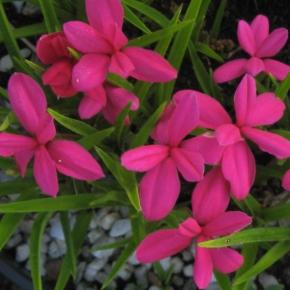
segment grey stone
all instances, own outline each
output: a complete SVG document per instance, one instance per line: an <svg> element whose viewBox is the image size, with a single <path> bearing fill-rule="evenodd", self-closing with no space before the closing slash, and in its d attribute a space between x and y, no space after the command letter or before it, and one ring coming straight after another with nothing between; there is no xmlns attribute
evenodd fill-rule
<svg viewBox="0 0 290 290"><path fill-rule="evenodd" d="M33 225L34 224L34 220L24 220L20 225L19 229L21 229L19 230L25 234L31 234Z"/></svg>
<svg viewBox="0 0 290 290"><path fill-rule="evenodd" d="M130 267L128 265L124 265L124 266L118 273L118 278L119 276L122 280L126 281L130 279L128 278L130 278L132 273L131 274Z"/></svg>
<svg viewBox="0 0 290 290"><path fill-rule="evenodd" d="M86 281L91 282L96 280L97 273L103 268L106 262L107 261L101 260L95 260L93 261L87 265L86 269L84 273L84 277Z"/></svg>
<svg viewBox="0 0 290 290"><path fill-rule="evenodd" d="M53 219L52 223L51 221L51 226L49 232L50 236L56 239L64 241L65 239L65 238L61 223L59 219Z"/></svg>
<svg viewBox="0 0 290 290"><path fill-rule="evenodd" d="M173 273L175 273L176 274L181 272L183 268L184 265L183 264L182 260L178 257L174 257L173 259L172 257L171 263L173 266Z"/></svg>
<svg viewBox="0 0 290 290"><path fill-rule="evenodd" d="M158 287L153 285L154 286L150 286L149 290L162 290Z"/></svg>
<svg viewBox="0 0 290 290"><path fill-rule="evenodd" d="M101 230L93 230L91 231L90 231L88 235L88 239L90 244L93 244L99 239L103 236L104 236L104 232Z"/></svg>
<svg viewBox="0 0 290 290"><path fill-rule="evenodd" d="M13 67L13 63L11 57L8 55L3 56L0 60L0 71L2 72L6 72L12 69Z"/></svg>
<svg viewBox="0 0 290 290"><path fill-rule="evenodd" d="M29 256L29 248L28 244L21 244L23 245L19 245L16 249L16 261L19 262L23 262L27 260Z"/></svg>
<svg viewBox="0 0 290 290"><path fill-rule="evenodd" d="M258 279L261 284L265 289L271 286L274 286L279 284L279 283L276 278L272 275L265 273L263 273L259 275L259 279Z"/></svg>
<svg viewBox="0 0 290 290"><path fill-rule="evenodd" d="M140 264L135 255L134 253L129 259L128 261L129 263L130 264L134 266L139 265Z"/></svg>
<svg viewBox="0 0 290 290"><path fill-rule="evenodd" d="M171 258L170 257L160 260L160 263L164 271L166 271L170 268L171 262Z"/></svg>
<svg viewBox="0 0 290 290"><path fill-rule="evenodd" d="M110 232L110 236L113 237L118 237L123 236L130 232L131 230L131 224L129 219L120 219L114 223Z"/></svg>
<svg viewBox="0 0 290 290"><path fill-rule="evenodd" d="M193 267L191 264L186 266L183 268L183 273L185 276L186 277L192 277L193 271Z"/></svg>
<svg viewBox="0 0 290 290"><path fill-rule="evenodd" d="M22 12L23 15L27 16L31 16L39 13L40 11L38 7L28 2L26 2L26 4L23 9Z"/></svg>
<svg viewBox="0 0 290 290"><path fill-rule="evenodd" d="M19 234L14 235L9 241L6 246L6 247L10 249L15 247L22 241L22 237L21 234L17 233Z"/></svg>
<svg viewBox="0 0 290 290"><path fill-rule="evenodd" d="M119 215L120 214L112 212L114 213L107 214L109 215L104 216L100 222L100 226L105 230L107 230L111 229L112 226L119 217Z"/></svg>
<svg viewBox="0 0 290 290"><path fill-rule="evenodd" d="M20 14L21 13L24 2L25 1L13 1L13 3L12 1L13 5L15 8L18 14Z"/></svg>
<svg viewBox="0 0 290 290"><path fill-rule="evenodd" d="M62 256L66 253L66 243L64 241L60 240L55 240L50 243L48 249L48 253L51 258L54 259L58 258Z"/></svg>
<svg viewBox="0 0 290 290"><path fill-rule="evenodd" d="M84 273L85 270L87 265L86 262L80 262L78 265L77 269L76 282L78 284L80 283L83 277Z"/></svg>

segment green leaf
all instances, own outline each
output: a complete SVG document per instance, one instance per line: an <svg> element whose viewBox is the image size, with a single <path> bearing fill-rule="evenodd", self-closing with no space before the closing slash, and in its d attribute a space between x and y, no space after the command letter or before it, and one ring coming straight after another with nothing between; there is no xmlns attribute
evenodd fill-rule
<svg viewBox="0 0 290 290"><path fill-rule="evenodd" d="M102 245L100 245L96 246L91 249L92 252L101 251L111 249L115 249L123 247L128 244L128 242L132 239L130 238L124 238L126 239L121 239L115 242L110 243Z"/></svg>
<svg viewBox="0 0 290 290"><path fill-rule="evenodd" d="M96 129L89 125L84 122L71 118L65 116L51 109L48 109L48 113L60 124L64 127L68 129L73 132L83 136L88 136L86 135L92 134L97 132Z"/></svg>
<svg viewBox="0 0 290 290"><path fill-rule="evenodd" d="M231 289L231 284L230 280L228 276L219 272L215 271L214 274L217 281L221 289L222 290L227 290Z"/></svg>
<svg viewBox="0 0 290 290"><path fill-rule="evenodd" d="M15 115L11 112L10 111L4 119L0 126L0 132L2 132L9 128L9 127L12 123L16 121Z"/></svg>
<svg viewBox="0 0 290 290"><path fill-rule="evenodd" d="M102 143L103 140L111 135L115 130L114 126L109 128L105 129L86 136L80 139L78 142L84 147L88 150L92 149L93 147L98 145Z"/></svg>
<svg viewBox="0 0 290 290"><path fill-rule="evenodd" d="M141 210L138 192L138 187L136 177L134 173L128 171L122 167L118 159L114 156L105 152L101 149L97 147L95 147L95 149L97 153L108 169L116 179L120 185L125 191L131 203L136 210L139 211Z"/></svg>
<svg viewBox="0 0 290 290"><path fill-rule="evenodd" d="M290 89L290 72L287 76L281 83L277 88L275 92L275 94L283 100L287 97L288 92Z"/></svg>
<svg viewBox="0 0 290 290"><path fill-rule="evenodd" d="M128 116L131 109L131 102L129 102L123 109L119 115L118 116L115 124L116 128L117 143L120 145L121 145L122 137L126 127L126 123L125 121Z"/></svg>
<svg viewBox="0 0 290 290"><path fill-rule="evenodd" d="M83 210L93 208L98 208L111 205L118 205L125 204L124 201L121 197L119 192L111 191L104 194L91 194L69 195L60 196L56 198L52 198L48 197L44 198L38 198L25 201L20 201L5 203L0 203L0 213L12 213L51 212L59 211L78 210Z"/></svg>
<svg viewBox="0 0 290 290"><path fill-rule="evenodd" d="M114 264L111 272L106 279L103 284L101 290L107 288L110 284L127 261L134 252L136 248L136 245L134 240L132 240L126 247L122 252L121 254Z"/></svg>
<svg viewBox="0 0 290 290"><path fill-rule="evenodd" d="M39 214L34 223L31 236L29 243L30 253L29 259L29 263L31 270L32 279L34 287L34 289L41 290L43 289L42 285L41 272L41 252L42 240L45 228L52 214L48 213L41 213L43 214Z"/></svg>
<svg viewBox="0 0 290 290"><path fill-rule="evenodd" d="M42 13L44 17L44 21L48 32L54 32L59 30L59 23L57 17L57 16L54 5L54 1L52 0L38 0Z"/></svg>
<svg viewBox="0 0 290 290"><path fill-rule="evenodd" d="M219 6L219 7L215 16L212 28L210 32L210 36L215 39L218 38L219 33L220 31L221 25L224 15L225 9L227 5L227 0L221 0Z"/></svg>
<svg viewBox="0 0 290 290"><path fill-rule="evenodd" d="M193 21L182 21L182 22L171 25L165 28L137 38L135 39L130 40L128 44L130 46L140 46L142 47L147 46L158 41L171 35L172 34L189 26L192 26Z"/></svg>
<svg viewBox="0 0 290 290"><path fill-rule="evenodd" d="M143 32L147 34L147 33L151 33L151 31L147 26L129 7L125 6L124 8L125 12L125 19L130 23Z"/></svg>
<svg viewBox="0 0 290 290"><path fill-rule="evenodd" d="M109 73L107 76L107 81L113 85L117 87L120 87L125 89L129 91L133 91L134 89L133 85L127 80L115 74Z"/></svg>
<svg viewBox="0 0 290 290"><path fill-rule="evenodd" d="M262 218L267 221L275 221L280 219L289 218L290 216L290 202L272 207L262 210L261 215Z"/></svg>
<svg viewBox="0 0 290 290"><path fill-rule="evenodd" d="M258 262L254 265L246 272L244 273L240 276L234 281L234 285L237 285L247 281L253 278L264 271L271 266L285 255L290 251L290 244L287 240L287 242L280 242L276 244L269 250L268 250L266 254L260 258Z"/></svg>
<svg viewBox="0 0 290 290"><path fill-rule="evenodd" d="M33 179L25 178L17 178L15 179L3 182L0 183L0 196L5 195L13 194L18 193L26 193L26 191L32 189L36 189L37 187L34 180Z"/></svg>
<svg viewBox="0 0 290 290"><path fill-rule="evenodd" d="M86 235L92 216L92 211L82 211L77 217L75 225L72 234L72 238L74 246L74 254L77 259L77 257L81 249L81 247L86 237ZM58 277L56 285L54 289L55 290L61 290L65 289L65 287L68 281L71 274L70 267L70 259L67 253L63 261L59 276Z"/></svg>
<svg viewBox="0 0 290 290"><path fill-rule="evenodd" d="M144 124L136 135L134 136L130 145L131 148L134 148L142 145L146 143L152 131L152 130L159 119L164 110L166 103L162 103L157 109Z"/></svg>
<svg viewBox="0 0 290 290"><path fill-rule="evenodd" d="M231 235L213 240L203 242L199 243L199 246L209 248L215 248L233 246L242 244L251 243L281 241L290 240L290 228L278 228L272 227L270 228L258 228L248 229Z"/></svg>
<svg viewBox="0 0 290 290"><path fill-rule="evenodd" d="M204 43L199 42L195 44L197 45L195 46L197 51L207 56L208 57L213 59L221 63L225 62L224 61L222 57L206 44Z"/></svg>
<svg viewBox="0 0 290 290"><path fill-rule="evenodd" d="M70 269L71 272L74 279L76 278L77 264L72 235L70 226L70 222L69 217L67 212L62 212L60 215L61 222L65 238L67 249L67 256L69 261Z"/></svg>

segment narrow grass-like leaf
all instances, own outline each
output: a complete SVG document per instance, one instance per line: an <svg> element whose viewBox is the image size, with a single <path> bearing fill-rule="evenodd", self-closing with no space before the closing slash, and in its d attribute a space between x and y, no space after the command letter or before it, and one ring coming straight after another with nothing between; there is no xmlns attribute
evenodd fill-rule
<svg viewBox="0 0 290 290"><path fill-rule="evenodd" d="M140 202L138 192L138 187L136 177L134 173L128 171L121 166L120 162L116 157L111 154L105 152L101 149L97 147L95 147L95 149L97 153L108 169L116 179L120 185L125 191L128 197L128 198L133 206L137 211L140 211Z"/></svg>
<svg viewBox="0 0 290 290"><path fill-rule="evenodd" d="M12 123L16 121L15 115L11 112L9 112L3 121L0 125L0 132L2 132L9 128L9 127Z"/></svg>
<svg viewBox="0 0 290 290"><path fill-rule="evenodd" d="M54 32L59 30L59 23L57 17L57 16L54 5L54 1L52 0L38 0L44 19L46 26L48 32Z"/></svg>
<svg viewBox="0 0 290 290"><path fill-rule="evenodd" d="M128 118L129 113L131 109L131 102L129 102L123 109L119 115L118 115L115 126L116 126L116 133L115 131L117 138L117 143L121 146L122 136L125 130L126 127L127 129L126 122L126 118Z"/></svg>
<svg viewBox="0 0 290 290"><path fill-rule="evenodd" d="M50 213L42 213L40 214L39 214L34 223L31 236L29 243L30 254L29 257L29 261L34 289L41 290L43 289L42 283L41 272L41 252L42 240L45 229L46 226L51 215Z"/></svg>
<svg viewBox="0 0 290 290"><path fill-rule="evenodd" d="M101 289L103 290L104 289L108 287L113 280L117 275L118 273L134 252L136 248L136 245L134 240L132 240L126 247L122 252L121 254L113 266L112 270L104 282Z"/></svg>
<svg viewBox="0 0 290 290"><path fill-rule="evenodd" d="M290 228L279 228L274 227L270 228L255 228L246 230L224 237L213 240L203 242L199 243L199 246L209 248L215 248L232 246L250 243L268 242L275 241L281 241L290 240Z"/></svg>
<svg viewBox="0 0 290 290"><path fill-rule="evenodd" d="M127 80L115 74L109 73L107 77L107 81L113 85L119 87L123 88L129 91L133 91L134 89L133 85Z"/></svg>
<svg viewBox="0 0 290 290"><path fill-rule="evenodd" d="M275 94L283 100L286 98L288 93L290 89L290 72L285 79L280 83L275 92Z"/></svg>
<svg viewBox="0 0 290 290"><path fill-rule="evenodd" d="M125 19L134 26L143 32L147 34L147 33L151 33L151 31L143 21L127 6L124 6L125 14Z"/></svg>
<svg viewBox="0 0 290 290"><path fill-rule="evenodd" d="M146 143L152 131L152 130L159 119L164 110L166 103L162 103L157 109L151 116L144 124L139 131L134 137L130 145L130 148L134 148L142 145Z"/></svg>
<svg viewBox="0 0 290 290"><path fill-rule="evenodd" d="M8 99L8 95L6 90L0 86L0 95L2 98L7 100Z"/></svg>
<svg viewBox="0 0 290 290"><path fill-rule="evenodd" d="M51 109L48 109L49 114L60 124L64 127L75 133L76 133L82 136L86 136L97 132L96 129L84 122L71 118L65 116Z"/></svg>
<svg viewBox="0 0 290 290"><path fill-rule="evenodd" d="M285 242L280 242L276 244L269 250L268 250L266 254L260 258L258 262L254 265L246 272L244 273L235 280L234 283L236 285L240 284L249 280L253 278L264 271L275 263L290 251L290 245L289 241Z"/></svg>
<svg viewBox="0 0 290 290"><path fill-rule="evenodd" d="M219 286L221 290L227 290L231 289L231 284L230 280L228 276L219 272L215 271L214 274Z"/></svg>
<svg viewBox="0 0 290 290"><path fill-rule="evenodd" d="M101 251L111 249L115 249L123 247L128 244L131 239L132 238L124 238L126 239L121 239L115 242L110 243L96 246L91 249L92 252Z"/></svg>
<svg viewBox="0 0 290 290"><path fill-rule="evenodd" d="M23 193L27 191L32 189L36 189L37 187L34 180L28 178L22 179L24 178L17 178L12 180L1 182L0 185L0 196L12 194Z"/></svg>
<svg viewBox="0 0 290 290"><path fill-rule="evenodd" d="M219 6L219 7L215 16L214 20L213 25L210 32L210 36L215 39L219 37L218 36L220 32L221 25L223 18L226 6L227 6L227 0L221 0Z"/></svg>
<svg viewBox="0 0 290 290"><path fill-rule="evenodd" d="M268 208L264 209L261 213L261 216L264 220L269 221L275 221L281 219L289 218L290 216L290 202L283 204Z"/></svg>
<svg viewBox="0 0 290 290"><path fill-rule="evenodd" d="M197 43L196 44L196 50L201 53L207 56L208 57L213 59L221 63L225 62L224 61L222 57L206 44L204 43L199 42Z"/></svg>

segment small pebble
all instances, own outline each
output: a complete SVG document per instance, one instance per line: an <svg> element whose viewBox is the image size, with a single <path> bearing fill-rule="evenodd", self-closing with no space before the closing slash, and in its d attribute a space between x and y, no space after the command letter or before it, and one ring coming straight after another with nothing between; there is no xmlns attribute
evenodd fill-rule
<svg viewBox="0 0 290 290"><path fill-rule="evenodd" d="M104 230L108 230L111 229L112 226L119 217L119 214L115 213L111 213L107 215L101 220L100 225Z"/></svg>
<svg viewBox="0 0 290 290"><path fill-rule="evenodd" d="M22 238L21 234L17 233L19 234L14 235L9 241L6 246L9 249L16 247L22 240Z"/></svg>
<svg viewBox="0 0 290 290"><path fill-rule="evenodd" d="M164 271L166 271L170 268L171 264L171 258L170 257L160 260L160 263Z"/></svg>
<svg viewBox="0 0 290 290"><path fill-rule="evenodd" d="M274 276L267 273L263 273L259 275L259 279L258 279L261 284L265 289L271 287L269 286L274 286L279 284L279 283L275 277Z"/></svg>
<svg viewBox="0 0 290 290"><path fill-rule="evenodd" d="M104 232L100 230L91 230L93 231L89 232L88 237L88 241L89 239L90 244L93 244L104 235Z"/></svg>
<svg viewBox="0 0 290 290"><path fill-rule="evenodd" d="M23 262L27 260L29 256L29 248L28 244L23 244L19 246L16 249L16 261L19 262Z"/></svg>
<svg viewBox="0 0 290 290"><path fill-rule="evenodd" d="M60 240L57 240L53 241L49 244L48 253L51 258L54 259L58 258L62 256L66 253L66 245L64 241Z"/></svg>
<svg viewBox="0 0 290 290"><path fill-rule="evenodd" d="M49 231L50 236L56 239L64 241L65 239L65 238L61 223L59 219L56 219L52 221L51 227Z"/></svg>
<svg viewBox="0 0 290 290"><path fill-rule="evenodd" d="M192 277L193 271L193 267L192 265L189 265L185 266L183 270L183 275L184 273L185 277Z"/></svg>
<svg viewBox="0 0 290 290"><path fill-rule="evenodd" d="M176 274L181 272L183 268L183 263L181 259L177 257L173 257L175 258L172 258L171 263L173 266L173 273L175 273Z"/></svg>
<svg viewBox="0 0 290 290"><path fill-rule="evenodd" d="M110 232L110 236L113 237L119 237L125 235L131 231L131 224L129 219L120 219L122 220L118 220L114 223Z"/></svg>

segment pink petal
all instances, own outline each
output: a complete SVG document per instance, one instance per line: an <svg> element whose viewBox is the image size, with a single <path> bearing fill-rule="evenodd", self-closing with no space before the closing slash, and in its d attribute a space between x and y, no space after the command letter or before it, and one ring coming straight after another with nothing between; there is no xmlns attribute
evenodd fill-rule
<svg viewBox="0 0 290 290"><path fill-rule="evenodd" d="M145 218L150 221L160 220L167 216L174 207L180 192L180 183L177 170L173 160L168 158L146 173L142 179L140 185L140 189L139 193L140 195L141 207Z"/></svg>
<svg viewBox="0 0 290 290"><path fill-rule="evenodd" d="M129 57L135 68L135 69L131 74L131 76L139 80L150 82L167 82L171 80L176 79L177 75L176 69L172 67L170 63L164 58L156 52L151 50L137 47L127 47L123 52Z"/></svg>
<svg viewBox="0 0 290 290"><path fill-rule="evenodd" d="M36 141L32 138L25 136L7 133L0 133L0 156L4 157L8 157L12 156L17 153L24 151L29 151L34 149L37 145Z"/></svg>
<svg viewBox="0 0 290 290"><path fill-rule="evenodd" d="M233 272L237 270L243 265L244 261L244 260L243 256L236 251L232 249L228 248L224 248L220 249L212 249L211 248L210 253L213 263L214 269L215 269L222 273L227 274Z"/></svg>
<svg viewBox="0 0 290 290"><path fill-rule="evenodd" d="M255 104L256 98L256 84L255 80L252 76L248 75L245 75L236 90L234 97L234 104L236 116L237 124L241 125L245 124L252 108Z"/></svg>
<svg viewBox="0 0 290 290"><path fill-rule="evenodd" d="M107 35L110 28L116 24L121 28L123 24L124 12L122 5L120 0L105 0L107 1L99 0L86 0L86 10L88 19L90 24L96 28L100 33Z"/></svg>
<svg viewBox="0 0 290 290"><path fill-rule="evenodd" d="M57 195L59 189L58 182L57 173L55 163L51 158L47 150L44 146L40 146L35 152L34 159L34 165L33 170L35 179L40 188L41 188L42 192L51 196L54 197Z"/></svg>
<svg viewBox="0 0 290 290"><path fill-rule="evenodd" d="M120 27L115 23L116 24L109 27L108 25L107 27L107 31L106 33L107 37L110 41L114 48L114 51L121 51L128 43L128 39Z"/></svg>
<svg viewBox="0 0 290 290"><path fill-rule="evenodd" d="M282 181L282 185L285 190L290 191L290 170L287 170L283 177Z"/></svg>
<svg viewBox="0 0 290 290"><path fill-rule="evenodd" d="M264 62L259 58L255 57L251 57L247 62L245 69L247 73L253 76L256 76L265 70Z"/></svg>
<svg viewBox="0 0 290 290"><path fill-rule="evenodd" d="M198 183L193 191L191 200L193 215L196 220L201 224L205 224L211 221L225 211L229 203L229 183L225 180L219 167L216 167L212 169L205 175L203 180Z"/></svg>
<svg viewBox="0 0 290 290"><path fill-rule="evenodd" d="M112 52L112 47L106 39L98 32L91 26L83 22L79 21L68 21L63 26L64 33L72 47L83 53L95 53L99 54L101 53L106 54ZM94 9L95 14L96 9Z"/></svg>
<svg viewBox="0 0 290 290"><path fill-rule="evenodd" d="M129 170L140 172L148 171L153 168L157 165L161 163L167 157L169 153L169 149L167 146L159 145L145 145L129 150L122 154L121 159L122 166Z"/></svg>
<svg viewBox="0 0 290 290"><path fill-rule="evenodd" d="M228 235L237 232L246 227L252 223L252 218L246 214L242 212L238 211L227 211L218 216L203 227L203 233L207 236L213 237L220 236Z"/></svg>
<svg viewBox="0 0 290 290"><path fill-rule="evenodd" d="M240 46L242 49L252 56L253 55L255 54L256 50L257 49L255 40L251 26L246 22L244 20L240 20L238 25L238 29L237 33Z"/></svg>
<svg viewBox="0 0 290 290"><path fill-rule="evenodd" d="M211 129L214 129L224 124L232 123L230 116L228 114L219 102L213 98L205 94L195 91L194 91L198 101L198 107L200 114L199 127Z"/></svg>
<svg viewBox="0 0 290 290"><path fill-rule="evenodd" d="M260 149L261 150L275 156L276 158L280 159L284 159L290 157L290 141L276 134L262 130L248 127L244 127L242 130L243 134L253 142L257 144Z"/></svg>
<svg viewBox="0 0 290 290"><path fill-rule="evenodd" d="M201 155L201 154L193 152L190 151L185 149L179 148L173 148L170 153L173 160L174 160L178 170L184 178L186 180L190 182L196 181L200 181L203 177L204 171L204 160Z"/></svg>
<svg viewBox="0 0 290 290"><path fill-rule="evenodd" d="M81 119L88 119L93 117L105 107L107 102L107 98L106 93L102 85L90 91L85 93L85 95L81 101L78 109L79 115Z"/></svg>
<svg viewBox="0 0 290 290"><path fill-rule="evenodd" d="M235 125L231 124L226 124L217 128L215 132L215 136L219 144L219 145L224 146L232 145L233 144L242 140L244 140L243 139L240 133L240 129Z"/></svg>
<svg viewBox="0 0 290 290"><path fill-rule="evenodd" d="M47 113L46 116L44 116L43 120L42 125L36 134L36 137L39 144L43 144L44 145L48 142L55 138L56 134L56 130L53 118Z"/></svg>
<svg viewBox="0 0 290 290"><path fill-rule="evenodd" d="M288 39L288 30L284 28L278 28L273 31L263 42L256 54L259 57L271 57L277 54L285 45Z"/></svg>
<svg viewBox="0 0 290 290"><path fill-rule="evenodd" d="M135 68L129 57L124 53L120 52L116 52L112 57L111 59L111 63L109 69L110 72L121 76L124 78L128 78L128 77L132 72Z"/></svg>
<svg viewBox="0 0 290 290"><path fill-rule="evenodd" d="M43 91L36 81L35 81L30 77L22 73L14 73L10 79L8 85L8 93L11 106L13 111L17 117L23 127L29 132L33 134L38 131L41 125L43 117L48 113L46 113L47 105L46 98Z"/></svg>
<svg viewBox="0 0 290 290"><path fill-rule="evenodd" d="M224 152L223 156L222 165L222 169L225 179L228 180L231 186L231 193L239 200L246 198L249 193L250 189L253 184L255 179L256 169L255 160L253 154L250 149L246 143L242 141L227 147Z"/></svg>
<svg viewBox="0 0 290 290"><path fill-rule="evenodd" d="M282 80L283 80L286 78L290 71L290 66L288 66L288 65L275 60L270 59L266 59L264 60L265 70L267 73L271 73L274 77L281 81Z"/></svg>
<svg viewBox="0 0 290 290"><path fill-rule="evenodd" d="M25 151L17 152L14 156L19 172L22 177L24 177L27 169L27 167L30 161L33 157L34 155L34 151L32 150L29 150Z"/></svg>
<svg viewBox="0 0 290 290"><path fill-rule="evenodd" d="M136 257L139 262L144 263L150 263L158 261L162 259L176 254L180 252L186 248L191 244L192 238L182 235L181 235L177 229L167 229L165 230L160 230L150 234L141 242L136 251Z"/></svg>
<svg viewBox="0 0 290 290"><path fill-rule="evenodd" d="M194 275L194 280L199 289L206 289L211 281L212 280L213 270L213 263L211 258L210 251L211 250L199 247L196 247L196 252L195 259L193 277Z"/></svg>
<svg viewBox="0 0 290 290"><path fill-rule="evenodd" d="M43 35L38 39L36 48L36 52L37 56L41 61L42 63L47 64L52 64L56 62L65 57L70 58L70 55L68 50L69 44L63 32L58 32L54 33L48 34Z"/></svg>
<svg viewBox="0 0 290 290"><path fill-rule="evenodd" d="M180 233L185 236L192 238L196 236L201 233L202 229L201 228L197 222L196 220L191 217L190 217L185 220L185 221L180 224L178 228Z"/></svg>
<svg viewBox="0 0 290 290"><path fill-rule="evenodd" d="M271 125L275 123L280 120L283 116L285 109L285 105L282 100L275 96L275 95L276 94L268 92L270 93L264 93L258 96L256 100L255 104L251 109L247 118L247 125L252 126L256 126Z"/></svg>
<svg viewBox="0 0 290 290"><path fill-rule="evenodd" d="M105 81L110 60L108 56L102 55L91 54L87 54L82 57L79 62L75 65L73 70L72 77L73 85L76 90L85 92L93 89L101 85Z"/></svg>
<svg viewBox="0 0 290 290"><path fill-rule="evenodd" d="M215 82L218 83L222 83L230 81L235 79L243 75L246 71L247 59L235 59L237 60L230 61L220 66L214 71L213 76Z"/></svg>
<svg viewBox="0 0 290 290"><path fill-rule="evenodd" d="M186 140L182 142L181 147L185 149L193 152L197 152L201 154L206 164L213 165L215 165L219 163L221 159L224 148L218 144L218 143L214 135L209 132L206 133Z"/></svg>
<svg viewBox="0 0 290 290"><path fill-rule="evenodd" d="M99 164L93 157L90 153L77 143L72 141L60 140L51 142L48 146L48 150L51 158L55 161L57 170L63 174L80 180L92 181L97 180L104 177L103 171Z"/></svg>
<svg viewBox="0 0 290 290"><path fill-rule="evenodd" d="M257 15L251 23L251 28L255 39L256 47L259 48L260 46L267 37L268 37L269 33L269 21L267 17L263 15Z"/></svg>

